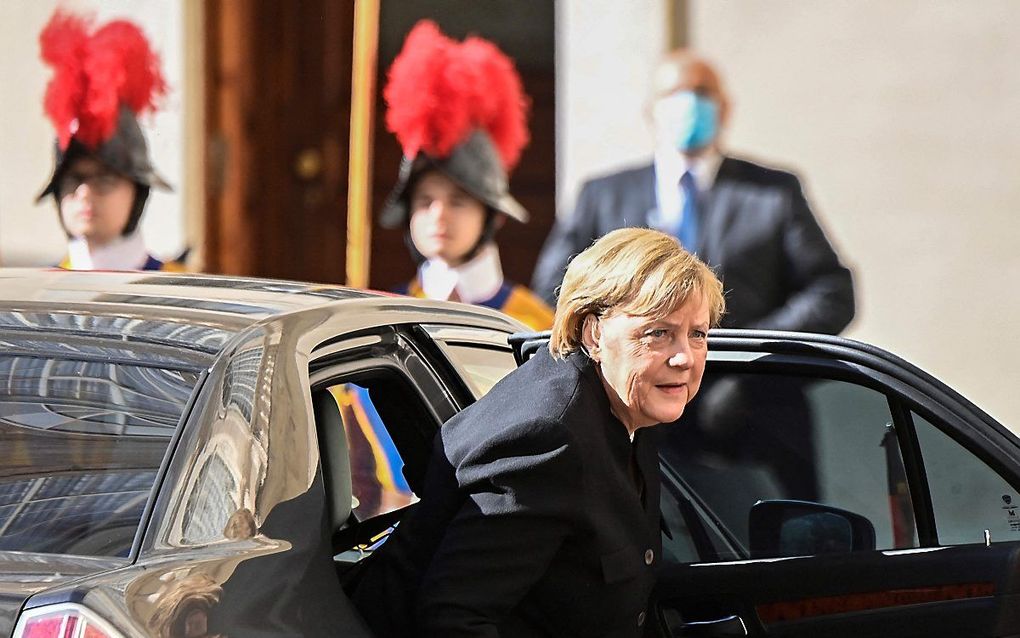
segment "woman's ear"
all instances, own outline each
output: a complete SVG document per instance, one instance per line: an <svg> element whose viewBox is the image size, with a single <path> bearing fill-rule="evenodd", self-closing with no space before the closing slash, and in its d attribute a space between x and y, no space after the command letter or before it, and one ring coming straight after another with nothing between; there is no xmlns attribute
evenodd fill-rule
<svg viewBox="0 0 1020 638"><path fill-rule="evenodd" d="M583 345L590 358L597 362L599 361L599 343L601 335L601 327L599 319L595 314L587 314L583 321L581 335Z"/></svg>

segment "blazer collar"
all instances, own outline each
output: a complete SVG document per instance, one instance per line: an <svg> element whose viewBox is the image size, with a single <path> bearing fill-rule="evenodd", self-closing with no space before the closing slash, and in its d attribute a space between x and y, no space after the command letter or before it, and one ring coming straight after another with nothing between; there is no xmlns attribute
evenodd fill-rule
<svg viewBox="0 0 1020 638"><path fill-rule="evenodd" d="M739 174L739 163L729 157L723 156L712 188L700 194L699 200L700 220L698 231L698 256L710 266L718 266L723 257L724 245L722 241L733 222L738 208L734 203L735 192L732 186L733 179Z"/></svg>
<svg viewBox="0 0 1020 638"><path fill-rule="evenodd" d="M625 425L612 413L609 398L595 365L586 353L578 351L571 354L566 358L579 370L584 385L588 391L598 397L599 410L603 412L607 439L615 454L629 455L631 440Z"/></svg>
<svg viewBox="0 0 1020 638"><path fill-rule="evenodd" d="M621 467L629 472L632 456L644 484L643 498L641 504L644 510L658 514L659 489L658 450L659 426L643 428L637 431L632 442L626 428L611 412L609 399L593 362L585 353L578 351L565 357L579 371L584 388L598 395L599 409L604 413L606 418L598 420L604 424L604 435L612 456Z"/></svg>

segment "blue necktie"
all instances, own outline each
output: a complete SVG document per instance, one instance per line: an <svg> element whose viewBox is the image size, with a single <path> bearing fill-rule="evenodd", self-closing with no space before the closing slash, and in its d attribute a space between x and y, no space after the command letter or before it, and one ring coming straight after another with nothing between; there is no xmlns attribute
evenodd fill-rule
<svg viewBox="0 0 1020 638"><path fill-rule="evenodd" d="M681 175L680 184L683 197L682 216L677 236L684 248L691 253L697 252L698 218L697 204L698 190L693 176L688 170Z"/></svg>

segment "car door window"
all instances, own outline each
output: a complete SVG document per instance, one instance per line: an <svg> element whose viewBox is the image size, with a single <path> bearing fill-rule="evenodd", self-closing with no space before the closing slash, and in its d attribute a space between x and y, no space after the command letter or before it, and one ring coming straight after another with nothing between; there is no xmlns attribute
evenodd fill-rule
<svg viewBox="0 0 1020 638"><path fill-rule="evenodd" d="M984 543L986 531L991 542L1020 541L1020 492L992 468L921 416L913 413L913 418L931 497L939 543L945 545Z"/></svg>
<svg viewBox="0 0 1020 638"><path fill-rule="evenodd" d="M687 511L663 512L665 521L682 519L694 533L691 543L701 538L701 557L710 560L738 560L750 557L750 511L760 501L799 500L836 508L866 517L874 528L876 549L917 547L917 535L897 437L888 399L878 391L846 381L778 374L718 373L706 377L701 391L679 422L665 427L662 451L664 491L673 495L665 501L665 508L689 504ZM678 559L685 554L682 547L673 553ZM663 545L676 547L675 536Z"/></svg>

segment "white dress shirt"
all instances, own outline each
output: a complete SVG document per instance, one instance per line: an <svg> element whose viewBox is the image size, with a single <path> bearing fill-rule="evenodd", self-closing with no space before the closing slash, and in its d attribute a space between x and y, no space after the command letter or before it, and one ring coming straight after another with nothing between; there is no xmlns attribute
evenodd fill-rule
<svg viewBox="0 0 1020 638"><path fill-rule="evenodd" d="M657 208L649 214L649 227L673 234L680 226L684 203L680 180L683 174L688 171L692 173L699 192L704 192L710 189L713 185L723 158L715 148L708 149L701 155L692 161L674 149L670 148L657 150L654 157L654 164Z"/></svg>

